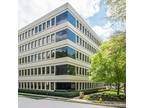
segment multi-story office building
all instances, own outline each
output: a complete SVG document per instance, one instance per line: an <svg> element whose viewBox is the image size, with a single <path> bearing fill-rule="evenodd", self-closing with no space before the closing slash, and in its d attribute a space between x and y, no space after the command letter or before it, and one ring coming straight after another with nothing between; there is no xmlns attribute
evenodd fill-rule
<svg viewBox="0 0 144 108"><path fill-rule="evenodd" d="M59 90L80 90L93 89L97 87L98 85L89 81L87 72L89 65L90 67L90 62L89 57L97 52L98 47L100 43L99 39L95 33L90 27L81 17L71 6L71 5L67 3L49 13L37 20L24 27L18 31L18 39L19 45L18 43L19 55L18 59L19 65L18 69L19 77L19 89L38 90L50 91Z"/></svg>

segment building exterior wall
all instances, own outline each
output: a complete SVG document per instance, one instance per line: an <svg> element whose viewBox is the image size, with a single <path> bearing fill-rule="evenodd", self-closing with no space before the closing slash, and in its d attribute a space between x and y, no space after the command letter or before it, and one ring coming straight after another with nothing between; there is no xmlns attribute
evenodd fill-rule
<svg viewBox="0 0 144 108"><path fill-rule="evenodd" d="M95 54L98 49L99 43L100 45L100 40L92 29L88 25L78 14L68 3L67 3L62 6L56 9L48 14L24 27L18 31L18 38L19 58L18 56L19 66L18 68L19 72L19 89L40 90L54 91L54 90L66 87L68 89L78 90L93 89L99 87L98 84L89 81L87 71L90 65L89 57L94 54ZM62 71L61 66L66 67L60 76L60 72L58 73L58 69ZM58 18L65 18L65 15L67 19L63 20L58 23ZM66 50L61 52L62 48ZM66 56L61 57L63 53ZM64 14L62 17L58 15ZM56 23L52 25L54 21Z"/></svg>

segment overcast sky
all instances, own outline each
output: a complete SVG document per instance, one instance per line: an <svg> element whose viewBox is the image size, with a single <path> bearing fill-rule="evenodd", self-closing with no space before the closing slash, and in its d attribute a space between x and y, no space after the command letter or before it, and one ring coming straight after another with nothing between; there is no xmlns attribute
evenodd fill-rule
<svg viewBox="0 0 144 108"><path fill-rule="evenodd" d="M19 0L18 5L18 25L19 29L30 23L35 20L48 13L58 7L62 5L67 2L69 2L73 7L84 19L92 28L98 35L100 37L103 39L104 39L110 36L110 34L112 34L114 30L112 29L111 24L106 18L107 16L107 9L105 3L104 5L104 0Z"/></svg>

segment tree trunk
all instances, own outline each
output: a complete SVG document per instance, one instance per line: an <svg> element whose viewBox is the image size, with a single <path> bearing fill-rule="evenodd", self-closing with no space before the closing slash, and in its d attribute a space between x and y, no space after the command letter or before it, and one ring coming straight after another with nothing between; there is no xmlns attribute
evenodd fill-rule
<svg viewBox="0 0 144 108"><path fill-rule="evenodd" d="M120 87L120 83L117 83L117 94L119 97Z"/></svg>

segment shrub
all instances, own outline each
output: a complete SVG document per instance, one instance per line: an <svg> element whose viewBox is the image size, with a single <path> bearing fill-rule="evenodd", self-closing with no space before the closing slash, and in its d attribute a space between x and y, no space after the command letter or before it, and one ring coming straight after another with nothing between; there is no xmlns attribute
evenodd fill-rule
<svg viewBox="0 0 144 108"><path fill-rule="evenodd" d="M70 92L66 91L49 91L35 90L27 90L19 89L18 92L23 93L28 93L33 94L44 95L53 96L57 96L69 98L74 97L79 95L79 92L73 91Z"/></svg>
<svg viewBox="0 0 144 108"><path fill-rule="evenodd" d="M84 98L86 100L91 100L91 97L87 95L85 95Z"/></svg>

